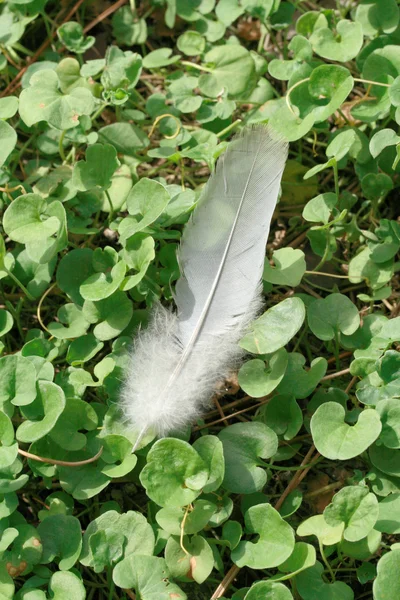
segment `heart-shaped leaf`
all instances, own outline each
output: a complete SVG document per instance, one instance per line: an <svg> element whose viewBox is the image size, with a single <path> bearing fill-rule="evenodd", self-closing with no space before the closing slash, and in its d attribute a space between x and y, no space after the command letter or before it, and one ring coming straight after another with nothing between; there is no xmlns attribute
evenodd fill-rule
<svg viewBox="0 0 400 600"><path fill-rule="evenodd" d="M318 451L324 456L332 460L346 460L354 457L365 451L378 437L382 427L380 419L377 411L370 409L364 410L360 415L356 424L352 426L345 423L345 410L342 406L335 402L328 402L321 405L314 414L311 420L311 430L314 442Z"/></svg>

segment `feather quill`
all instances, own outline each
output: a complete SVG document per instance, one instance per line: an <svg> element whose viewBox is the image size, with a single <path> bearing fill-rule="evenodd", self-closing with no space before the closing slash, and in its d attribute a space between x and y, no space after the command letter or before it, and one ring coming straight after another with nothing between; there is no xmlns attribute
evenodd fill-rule
<svg viewBox="0 0 400 600"><path fill-rule="evenodd" d="M177 314L161 306L157 306L147 329L139 333L133 345L130 368L122 393L122 405L126 418L139 433L135 448L146 432L162 437L193 422L209 403L216 386L240 360L243 352L238 343L249 324L256 317L261 305L261 284L266 244L272 216L276 205L281 178L287 156L287 143L263 125L244 129L230 144L226 152L218 161L216 169L206 186L192 215L184 229L178 256L182 275L176 285Z"/></svg>

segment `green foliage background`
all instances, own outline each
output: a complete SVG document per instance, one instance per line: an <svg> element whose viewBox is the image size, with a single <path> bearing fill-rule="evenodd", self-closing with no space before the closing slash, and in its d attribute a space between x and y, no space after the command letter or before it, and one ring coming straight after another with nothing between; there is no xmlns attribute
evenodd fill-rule
<svg viewBox="0 0 400 600"><path fill-rule="evenodd" d="M297 0L153 0L135 3L59 3L43 0L5 0L0 11L0 183L2 222L0 242L0 599L24 600L138 599L333 600L400 598L400 544L395 540L400 528L400 337L398 258L400 229L397 193L400 168L400 10L396 0L337 1L336 5ZM246 124L268 122L292 142L268 247L264 273L266 309L240 343L250 354L216 401L217 406L190 430L156 442L149 435L132 455L136 434L122 421L118 406L119 390L127 369L129 346L139 327L145 327L154 302L173 303L173 285L180 273L175 255L181 232L216 161L233 134Z"/></svg>

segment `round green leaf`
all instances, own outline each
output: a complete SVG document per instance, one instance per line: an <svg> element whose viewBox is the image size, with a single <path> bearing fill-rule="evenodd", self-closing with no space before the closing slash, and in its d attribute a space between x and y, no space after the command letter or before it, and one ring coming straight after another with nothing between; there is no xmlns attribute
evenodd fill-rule
<svg viewBox="0 0 400 600"><path fill-rule="evenodd" d="M57 385L49 381L38 381L38 393L36 398L32 404L26 407L27 413L32 415L32 419L28 419L21 424L18 428L16 434L17 439L21 442L33 442L43 437L51 431L65 407L65 398L63 390Z"/></svg>
<svg viewBox="0 0 400 600"><path fill-rule="evenodd" d="M223 486L230 491L236 493L252 493L263 488L267 479L266 471L259 466L260 462L259 457L264 459L272 457L278 449L278 440L274 431L262 423L258 422L251 422L247 423L238 423L222 429L218 436L223 445L225 461L225 474Z"/></svg>
<svg viewBox="0 0 400 600"><path fill-rule="evenodd" d="M4 357L0 358L0 404L3 405L9 402L17 406L30 404L36 398L36 371L34 366L30 360L22 356L14 355L9 355Z"/></svg>
<svg viewBox="0 0 400 600"><path fill-rule="evenodd" d="M399 9L395 0L361 0L356 8L355 16L355 20L361 24L365 36L375 36L377 32L391 33L396 29L399 22Z"/></svg>
<svg viewBox="0 0 400 600"><path fill-rule="evenodd" d="M236 565L240 567L247 566L254 569L266 569L278 566L290 557L293 551L295 543L293 529L270 504L260 504L250 508L245 515L245 521L246 529L249 533L258 534L259 538L257 542L242 541L238 545L232 552L231 556Z"/></svg>
<svg viewBox="0 0 400 600"><path fill-rule="evenodd" d="M333 498L331 503L326 507L323 514L327 523L333 527L338 525L343 522L345 524L344 533L344 538L351 542L358 541L367 536L374 526L377 520L379 511L377 498L374 493L370 493L367 487L359 486L346 486L339 491Z"/></svg>
<svg viewBox="0 0 400 600"><path fill-rule="evenodd" d="M354 600L354 593L350 587L345 583L341 581L336 581L333 583L326 583L322 577L324 569L323 565L318 560L314 566L298 574L295 579L298 591L303 600Z"/></svg>
<svg viewBox="0 0 400 600"><path fill-rule="evenodd" d="M131 511L121 514L111 509L89 523L84 534L82 550L80 561L84 566L94 568L96 572L102 572L105 566L111 566L114 561L121 558L124 552L127 557L138 554L145 555L152 555L154 548L154 532L144 516L137 512ZM113 555L111 548L107 549L112 539L116 551Z"/></svg>
<svg viewBox="0 0 400 600"><path fill-rule="evenodd" d="M271 581L259 581L254 583L244 598L244 600L293 600L293 596L289 590L285 585Z"/></svg>
<svg viewBox="0 0 400 600"><path fill-rule="evenodd" d="M346 295L335 293L329 295L323 299L316 300L310 304L307 315L309 327L316 337L323 340L330 340L340 333L347 335L351 335L357 330L360 325L360 317L357 308Z"/></svg>
<svg viewBox="0 0 400 600"><path fill-rule="evenodd" d="M263 278L266 281L278 285L283 285L295 287L299 284L306 270L306 265L304 252L302 250L290 248L282 248L274 252L272 258L274 265L273 267L267 261L264 267Z"/></svg>
<svg viewBox="0 0 400 600"><path fill-rule="evenodd" d="M54 573L51 577L49 584L49 590L51 594L52 600L69 600L72 598L75 600L85 600L86 596L86 593L84 585L81 579L74 573L67 571L60 571Z"/></svg>
<svg viewBox="0 0 400 600"><path fill-rule="evenodd" d="M379 436L381 429L381 422L377 411L370 409L365 409L360 415L356 424L352 426L345 424L345 409L336 402L328 402L321 405L314 414L311 419L311 431L314 443L318 451L325 457L332 460L346 460L357 456L366 450Z"/></svg>
<svg viewBox="0 0 400 600"><path fill-rule="evenodd" d="M169 581L168 576L169 574L164 559L150 556L133 555L135 556L128 556L122 561L118 563L113 572L113 579L116 585L122 588L133 588L138 595L139 593L142 600L187 600L187 596L180 589L177 585Z"/></svg>
<svg viewBox="0 0 400 600"><path fill-rule="evenodd" d="M122 220L119 226L119 231L122 243L128 238L132 236L154 222L162 213L170 200L170 194L163 185L155 181L143 177L132 189L127 198L127 206L130 216Z"/></svg>
<svg viewBox="0 0 400 600"><path fill-rule="evenodd" d="M286 349L282 348L271 355L268 361L268 367L263 360L258 359L254 359L244 363L240 369L238 376L238 380L240 385L245 392L251 396L256 398L265 396L271 393L279 384L284 377L288 361L288 357Z"/></svg>
<svg viewBox="0 0 400 600"><path fill-rule="evenodd" d="M43 552L41 562L45 564L52 562L57 556L59 559L59 568L63 571L69 571L77 561L81 552L82 542L81 527L78 519L72 516L59 514L47 517L38 527L38 532L41 538L43 546Z"/></svg>
<svg viewBox="0 0 400 600"><path fill-rule="evenodd" d="M336 26L337 36L335 36L333 31L327 27L323 28L316 28L309 39L316 54L327 59L342 62L346 62L356 57L361 49L363 41L363 34L361 25L345 19L339 21Z"/></svg>
<svg viewBox="0 0 400 600"><path fill-rule="evenodd" d="M8 157L15 147L17 142L17 135L15 131L6 121L0 120L0 135L2 142L0 149L0 167L2 167Z"/></svg>
<svg viewBox="0 0 400 600"><path fill-rule="evenodd" d="M199 438L193 443L193 447L198 453L208 467L209 473L208 479L206 483L203 487L203 493L209 493L218 489L222 483L224 477L225 469L223 446L220 440L216 436L206 435Z"/></svg>
<svg viewBox="0 0 400 600"><path fill-rule="evenodd" d="M251 325L251 332L245 335L239 343L241 347L250 352L257 354L269 354L274 352L288 343L300 329L305 319L305 307L303 301L299 298L287 298L278 304L270 308L259 318L254 321Z"/></svg>
<svg viewBox="0 0 400 600"><path fill-rule="evenodd" d="M183 53L188 56L196 56L200 54L204 51L206 43L205 39L197 31L188 30L178 37L177 42L177 46L179 50Z"/></svg>
<svg viewBox="0 0 400 600"><path fill-rule="evenodd" d="M386 553L378 562L377 571L377 577L374 582L373 587L374 600L385 600L399 597L400 593L400 580L398 576L400 565L400 548Z"/></svg>
<svg viewBox="0 0 400 600"><path fill-rule="evenodd" d="M196 450L186 442L173 438L164 438L154 444L147 456L147 463L140 475L140 480L150 498L160 506L183 506L188 504L200 495L202 488L207 482L209 473L206 465Z"/></svg>
<svg viewBox="0 0 400 600"><path fill-rule="evenodd" d="M255 67L253 59L249 51L241 45L232 45L216 46L205 55L205 62L207 67L211 69L211 74L202 74L199 79L199 87L202 93L211 97L216 97L226 89L230 96L236 96L245 92L251 81L255 71Z"/></svg>
<svg viewBox="0 0 400 600"><path fill-rule="evenodd" d="M111 185L111 178L115 171L120 165L117 155L116 149L112 146L108 144L95 144L88 147L86 151L86 160L78 161L74 166L72 181L74 186L79 190L84 191L92 189L98 186L103 189L108 189Z"/></svg>
<svg viewBox="0 0 400 600"><path fill-rule="evenodd" d="M206 539L201 536L195 535L189 540L185 535L182 541L186 552L181 548L180 538L169 537L165 550L165 559L168 570L173 577L183 577L188 576L200 584L204 582L210 574L214 565L214 558L212 550Z"/></svg>
<svg viewBox="0 0 400 600"><path fill-rule="evenodd" d="M282 435L284 440L289 440L296 436L303 423L303 418L301 409L297 403L295 397L289 394L277 394L265 405L261 411L260 416L277 435Z"/></svg>
<svg viewBox="0 0 400 600"><path fill-rule="evenodd" d="M25 194L27 195L17 197L9 206L4 214L3 223L4 229L11 239L24 244L37 241L39 239L48 238L58 231L60 222L56 216L46 216L47 202L42 197L36 194Z"/></svg>

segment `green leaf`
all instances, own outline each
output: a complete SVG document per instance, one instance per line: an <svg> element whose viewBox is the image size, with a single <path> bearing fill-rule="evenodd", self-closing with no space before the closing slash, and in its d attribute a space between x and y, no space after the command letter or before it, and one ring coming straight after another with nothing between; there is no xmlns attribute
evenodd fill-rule
<svg viewBox="0 0 400 600"><path fill-rule="evenodd" d="M194 501L192 510L186 516L184 524L184 534L191 535L197 533L206 527L211 517L218 507L215 504L206 500L199 499ZM181 534L182 523L185 516L186 510L180 507L168 507L160 509L156 515L157 524L166 531L172 535L177 536Z"/></svg>
<svg viewBox="0 0 400 600"><path fill-rule="evenodd" d="M372 252L369 248L365 247L355 256L350 260L349 267L349 281L352 283L359 283L364 281L373 289L378 289L381 287L391 279L393 272L393 265L392 260L386 263L376 264L371 258Z"/></svg>
<svg viewBox="0 0 400 600"><path fill-rule="evenodd" d="M90 360L103 348L104 344L98 341L92 333L83 335L74 340L69 346L67 356L67 361L73 366L80 365Z"/></svg>
<svg viewBox="0 0 400 600"><path fill-rule="evenodd" d="M369 147L372 157L375 158L387 147L391 146L396 145L400 142L400 137L391 129L382 129L373 135L370 141Z"/></svg>
<svg viewBox="0 0 400 600"><path fill-rule="evenodd" d="M177 42L177 46L179 50L184 54L188 56L196 56L200 54L204 51L206 44L205 38L195 31L188 30L178 37Z"/></svg>
<svg viewBox="0 0 400 600"><path fill-rule="evenodd" d="M285 376L277 388L277 393L288 394L293 394L298 399L306 398L313 391L325 374L328 366L326 359L322 357L316 358L312 361L308 370L304 368L306 360L304 356L298 353L292 353L288 354L288 365L286 371Z"/></svg>
<svg viewBox="0 0 400 600"><path fill-rule="evenodd" d="M95 42L95 37L91 36L85 38L82 26L76 22L69 21L64 23L58 28L57 33L58 37L67 49L78 54L82 54L92 47Z"/></svg>
<svg viewBox="0 0 400 600"><path fill-rule="evenodd" d="M378 507L379 509L378 519L374 527L377 530L383 533L396 534L400 533L400 493L391 493L379 503Z"/></svg>
<svg viewBox="0 0 400 600"><path fill-rule="evenodd" d="M132 318L133 310L132 303L123 291L117 290L112 295L97 302L93 302L86 300L83 307L83 316L91 323L97 323L93 331L94 334L98 340L105 341L113 338L119 335L127 326Z"/></svg>
<svg viewBox="0 0 400 600"><path fill-rule="evenodd" d="M127 557L134 555L152 555L154 548L154 532L142 514L132 511L120 514L113 510L104 512L104 513L89 523L84 534L82 550L80 561L84 566L94 568L96 573L104 570L105 566L110 566L125 555ZM103 546L109 544L109 551ZM97 555L101 551L101 558Z"/></svg>
<svg viewBox="0 0 400 600"><path fill-rule="evenodd" d="M279 570L283 573L290 573L294 575L314 565L316 561L316 555L315 548L311 545L304 542L297 542L292 553L286 561L279 565Z"/></svg>
<svg viewBox="0 0 400 600"><path fill-rule="evenodd" d="M93 250L86 248L80 249L72 249L62 258L58 266L57 273L57 283L61 290L65 292L78 306L82 306L84 302L79 290L82 283L87 280L90 275L94 274L94 270L92 262Z"/></svg>
<svg viewBox="0 0 400 600"><path fill-rule="evenodd" d="M77 190L84 191L92 189L98 186L104 189L111 187L111 179L115 171L120 165L120 163L117 158L117 153L114 147L108 144L95 144L88 147L86 151L86 160L78 161L74 166L72 180L73 184Z"/></svg>
<svg viewBox="0 0 400 600"><path fill-rule="evenodd" d="M282 380L285 374L288 362L288 355L285 349L282 348L268 357L268 364L260 359L255 359L248 361L241 366L238 376L239 384L245 392L251 396L256 398L265 396L271 393L279 384Z"/></svg>
<svg viewBox="0 0 400 600"><path fill-rule="evenodd" d="M55 216L48 216L47 211L48 206L46 201L37 194L25 194L27 195L17 197L9 206L4 213L3 223L4 229L11 239L24 244L52 236L59 229L59 219Z"/></svg>
<svg viewBox="0 0 400 600"><path fill-rule="evenodd" d="M397 398L390 398L388 399L384 399L378 402L376 409L381 418L382 426L382 431L379 439L386 447L394 449L400 449L400 404Z"/></svg>
<svg viewBox="0 0 400 600"><path fill-rule="evenodd" d="M98 132L100 142L114 146L117 152L129 156L134 157L138 151L142 150L149 145L149 141L146 135L141 128L129 123L118 122L101 128Z"/></svg>
<svg viewBox="0 0 400 600"><path fill-rule="evenodd" d="M151 556L134 555L126 558L117 565L113 572L113 579L116 585L122 588L133 588L138 595L139 593L142 600L187 600L187 596L180 589L177 585L169 581L168 576L168 571L164 559Z"/></svg>
<svg viewBox="0 0 400 600"><path fill-rule="evenodd" d="M382 428L378 412L372 409L363 410L360 415L356 424L352 426L346 424L344 420L345 416L345 411L343 407L335 402L328 402L321 405L314 414L311 420L311 431L316 448L323 456L332 460L346 460L354 457L365 451L378 437Z"/></svg>
<svg viewBox="0 0 400 600"><path fill-rule="evenodd" d="M122 242L153 223L162 213L170 200L170 195L163 185L155 181L143 177L132 189L127 198L127 205L128 211L131 216L124 218L119 225L119 231Z"/></svg>
<svg viewBox="0 0 400 600"><path fill-rule="evenodd" d="M165 47L152 51L145 56L143 60L143 66L147 69L155 69L167 66L175 63L180 59L180 55L172 55L172 49Z"/></svg>
<svg viewBox="0 0 400 600"><path fill-rule="evenodd" d="M38 532L43 545L43 552L41 560L42 565L52 562L57 556L59 559L59 568L63 571L69 571L77 561L81 552L82 542L81 527L78 519L72 516L59 514L47 517L38 527Z"/></svg>
<svg viewBox="0 0 400 600"><path fill-rule="evenodd" d="M59 572L55 572L51 577L49 584L49 591L50 591L52 600L69 600L70 598L74 598L74 600L85 600L86 596L86 592L82 580L74 573L67 571L61 571Z"/></svg>
<svg viewBox="0 0 400 600"><path fill-rule="evenodd" d="M323 514L327 523L333 527L338 525L343 522L345 524L344 531L344 539L353 542L359 541L368 535L373 528L378 518L378 502L375 494L369 492L368 487L358 486L346 486L333 496L332 502L325 509Z"/></svg>
<svg viewBox="0 0 400 600"><path fill-rule="evenodd" d="M293 395L287 394L277 394L262 408L260 416L277 435L283 436L283 440L289 440L296 436L300 429L303 423L302 411Z"/></svg>
<svg viewBox="0 0 400 600"><path fill-rule="evenodd" d="M323 299L318 299L310 304L307 315L309 327L316 337L322 340L330 340L342 333L346 335L350 335L354 333L360 325L360 318L357 308L348 297L338 293L334 293L329 295Z"/></svg>
<svg viewBox="0 0 400 600"><path fill-rule="evenodd" d="M339 543L342 539L344 527L344 523L340 523L338 526L333 527L327 523L322 515L316 515L308 518L300 524L297 530L297 535L301 536L308 536L315 535L321 544L330 546Z"/></svg>
<svg viewBox="0 0 400 600"><path fill-rule="evenodd" d="M328 27L315 29L310 38L313 49L316 54L324 58L341 62L346 62L356 57L361 49L363 41L363 34L361 25L345 19L338 21L336 26L337 38Z"/></svg>
<svg viewBox="0 0 400 600"><path fill-rule="evenodd" d="M318 560L314 566L298 574L295 579L298 590L303 600L354 600L354 593L350 587L345 583L341 581L336 581L333 583L326 583L322 577L324 569L323 565Z"/></svg>
<svg viewBox="0 0 400 600"><path fill-rule="evenodd" d="M250 508L245 515L245 520L246 530L251 534L258 534L259 538L257 542L241 541L237 547L232 552L231 556L234 563L240 567L247 566L253 569L268 569L279 565L289 558L293 551L295 543L294 538L294 533L291 527L270 504L260 504Z"/></svg>
<svg viewBox="0 0 400 600"><path fill-rule="evenodd" d="M9 415L9 409L4 406L8 401L17 406L25 405L30 403L36 398L36 371L34 365L26 358L22 356L11 355L0 358L0 403L3 407L4 411Z"/></svg>
<svg viewBox="0 0 400 600"><path fill-rule="evenodd" d="M35 441L43 437L51 431L65 407L65 397L62 389L57 385L49 381L38 381L38 393L36 399L24 409L24 413L28 418L17 429L16 436L19 441L27 443Z"/></svg>
<svg viewBox="0 0 400 600"><path fill-rule="evenodd" d="M356 8L355 15L355 20L361 24L364 35L373 37L377 32L392 33L397 27L399 20L399 11L398 6L395 0L361 0Z"/></svg>
<svg viewBox="0 0 400 600"><path fill-rule="evenodd" d="M0 309L0 337L4 336L7 333L11 330L13 326L14 320L11 314L11 313L6 310L2 309Z"/></svg>
<svg viewBox="0 0 400 600"><path fill-rule="evenodd" d="M203 493L209 493L218 489L222 483L225 471L225 466L223 450L223 446L220 440L216 436L208 435L204 435L193 442L193 447L198 453L208 467L209 473L207 481L203 487Z"/></svg>
<svg viewBox="0 0 400 600"><path fill-rule="evenodd" d="M30 86L22 91L20 97L19 112L22 119L28 127L41 121L46 121L51 125L57 129L63 130L75 127L79 125L79 117L83 115L90 115L94 107L94 98L89 90L82 87L73 88L70 93L66 95L61 94L58 89L58 78L56 72L49 70L43 70L33 75L30 80Z"/></svg>
<svg viewBox="0 0 400 600"><path fill-rule="evenodd" d="M299 284L306 270L306 265L304 252L301 250L288 247L277 250L273 253L272 259L274 266L266 262L264 266L263 279L268 282L278 285L283 285L295 287Z"/></svg>
<svg viewBox="0 0 400 600"><path fill-rule="evenodd" d="M87 436L80 431L85 430L90 431L95 429L98 424L98 419L95 411L92 405L78 398L68 397L66 403L64 410L57 422L52 429L49 435L57 445L64 449L73 451L82 449L87 443Z"/></svg>
<svg viewBox="0 0 400 600"><path fill-rule="evenodd" d="M370 460L374 467L386 474L398 477L400 476L400 453L395 449L388 448L382 445L375 444L371 446L369 452Z"/></svg>
<svg viewBox="0 0 400 600"><path fill-rule="evenodd" d="M310 222L320 222L327 224L329 221L333 209L337 203L337 199L336 194L329 192L318 195L310 200L309 200L303 210L302 215L304 219Z"/></svg>
<svg viewBox="0 0 400 600"><path fill-rule="evenodd" d="M305 309L304 304L300 298L288 298L268 310L251 324L251 332L244 336L239 343L241 347L250 352L258 354L269 354L274 352L288 343L300 329L305 319Z"/></svg>
<svg viewBox="0 0 400 600"><path fill-rule="evenodd" d="M15 131L7 122L0 120L0 135L2 142L0 153L0 167L2 167L8 157L15 147L17 142L17 134Z"/></svg>
<svg viewBox="0 0 400 600"><path fill-rule="evenodd" d="M374 600L384 600L387 598L396 598L400 593L400 581L398 577L398 574L400 566L400 549L396 549L386 553L378 562L377 569L377 577L373 584L373 588Z"/></svg>
<svg viewBox="0 0 400 600"><path fill-rule="evenodd" d="M286 586L280 583L276 583L272 581L258 581L252 585L250 589L245 596L243 600L293 600L293 596L289 590Z"/></svg>
<svg viewBox="0 0 400 600"><path fill-rule="evenodd" d="M122 6L119 10L115 12L112 19L113 33L118 43L130 46L140 44L144 44L147 38L147 25L145 19L138 19L135 13L131 10L129 6Z"/></svg>
<svg viewBox="0 0 400 600"><path fill-rule="evenodd" d="M253 58L247 49L239 45L226 45L224 46L216 46L205 55L204 60L207 66L211 70L211 74L202 74L199 79L199 87L201 92L207 96L216 97L226 88L230 96L237 96L245 92L248 87L251 83L255 70Z"/></svg>
<svg viewBox="0 0 400 600"><path fill-rule="evenodd" d="M355 542L350 542L346 540L342 540L340 543L340 551L345 555L358 560L366 560L372 557L378 550L381 545L382 534L374 529L372 529L368 535L360 540Z"/></svg>
<svg viewBox="0 0 400 600"><path fill-rule="evenodd" d="M120 260L110 268L109 266L105 266L103 272L96 272L89 276L80 286L79 290L81 295L85 300L94 302L107 299L116 292L124 279L126 271L126 261ZM109 251L113 253L113 249L108 246L103 251L106 255Z"/></svg>
<svg viewBox="0 0 400 600"><path fill-rule="evenodd" d="M0 99L0 119L8 119L14 116L18 109L19 102L17 96L7 96Z"/></svg>
<svg viewBox="0 0 400 600"><path fill-rule="evenodd" d="M132 275L127 275L122 284L122 289L125 291L129 290L134 287L143 279L150 264L155 259L155 246L154 239L149 235L142 233L137 233L125 240L124 249L122 252L122 256L130 269L133 269L138 272ZM162 250L160 250L159 256L162 261ZM163 247L167 250L171 245Z"/></svg>
<svg viewBox="0 0 400 600"><path fill-rule="evenodd" d="M68 339L77 338L80 336L85 334L90 324L85 318L81 309L74 304L68 303L60 308L57 313L58 321L49 323L48 328L51 334L58 339Z"/></svg>
<svg viewBox="0 0 400 600"><path fill-rule="evenodd" d="M183 577L188 576L199 584L203 583L209 577L214 565L214 559L212 550L206 539L198 535L194 535L190 540L184 535L182 542L186 552L184 552L180 544L180 538L169 537L165 551L165 559L168 570L173 577Z"/></svg>
<svg viewBox="0 0 400 600"><path fill-rule="evenodd" d="M263 488L267 479L266 471L260 467L259 457L265 459L272 457L276 453L278 446L278 440L274 431L262 423L255 422L238 423L221 430L218 436L223 445L225 464L225 476L223 482L223 487L234 493L252 493Z"/></svg>
<svg viewBox="0 0 400 600"><path fill-rule="evenodd" d="M183 506L188 504L200 495L202 488L208 480L208 470L203 460L193 447L181 440L172 438L166 438L156 442L147 455L147 463L140 475L140 480L150 498L160 506Z"/></svg>

